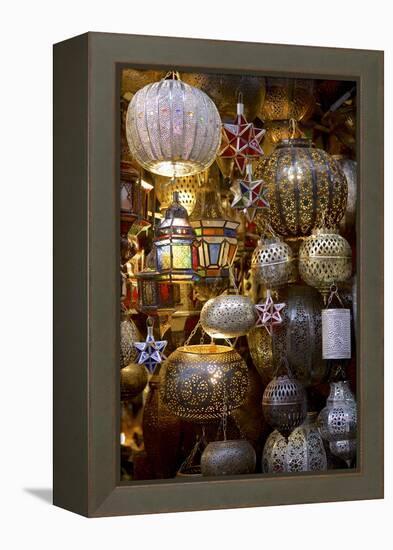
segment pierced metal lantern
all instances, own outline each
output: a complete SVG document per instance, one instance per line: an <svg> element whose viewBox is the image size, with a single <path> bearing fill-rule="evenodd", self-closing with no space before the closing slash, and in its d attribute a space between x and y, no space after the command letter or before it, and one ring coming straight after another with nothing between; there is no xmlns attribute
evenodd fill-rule
<svg viewBox="0 0 393 550"><path fill-rule="evenodd" d="M290 375L281 375L276 377L269 383L265 389L262 400L262 406L265 419L270 426L278 431L286 437L290 434L292 430L302 424L306 417L307 410L306 395L302 384Z"/></svg>
<svg viewBox="0 0 393 550"><path fill-rule="evenodd" d="M317 413L307 413L306 421L291 433L287 439L276 430L270 434L265 444L263 452L262 463L263 472L268 473L293 472L322 471L327 470L327 459L324 445L316 424Z"/></svg>
<svg viewBox="0 0 393 550"><path fill-rule="evenodd" d="M345 235L349 235L353 233L355 229L356 221L357 176L357 163L354 161L341 155L331 155L339 164L346 178L348 186L348 194L346 211L338 226L341 233Z"/></svg>
<svg viewBox="0 0 393 550"><path fill-rule="evenodd" d="M322 301L318 291L306 285L289 285L279 290L278 295L279 301L285 302L286 306L282 311L282 324L275 327L272 337L262 328L253 328L247 336L250 353L253 361L264 383L269 383L273 377L282 356L286 357L293 375L306 387L317 384L324 380L327 373L327 364L322 358L322 332L321 315Z"/></svg>
<svg viewBox="0 0 393 550"><path fill-rule="evenodd" d="M329 442L334 442L355 439L357 434L357 410L355 398L352 392L348 381L341 381L330 383L330 393L325 407L320 413L318 419L318 425L322 438Z"/></svg>
<svg viewBox="0 0 393 550"><path fill-rule="evenodd" d="M345 213L347 201L348 189L347 181L338 163L327 153L321 149L313 148L310 139L288 139L281 142L270 156L261 160L256 167L255 177L261 177L267 185L267 199L270 205L270 222L274 230L281 235L296 237L308 235L313 228L321 226L323 219L327 226L331 227L338 223Z"/></svg>
<svg viewBox="0 0 393 550"><path fill-rule="evenodd" d="M154 248L156 256L155 261L161 280L169 280L173 282L192 282L197 276L196 271L197 265L196 250L193 245L195 237L195 233L189 222L186 209L180 204L178 193L174 191L173 198L173 204L166 210L164 218L157 227L154 242Z"/></svg>
<svg viewBox="0 0 393 550"><path fill-rule="evenodd" d="M226 405L228 412L241 405L246 397L248 386L248 371L246 363L232 347L212 344L208 345L200 345L187 345L179 348L172 353L162 365L161 392L162 400L171 412L183 419L199 423L205 423L222 418L224 404Z"/></svg>
<svg viewBox="0 0 393 550"><path fill-rule="evenodd" d="M156 197L160 203L160 210L163 211L167 209L171 204L173 199L173 192L178 191L179 202L186 208L188 215L190 215L195 205L197 192L201 187L201 185L205 186L205 176L197 173L196 175L177 177L174 181L169 178L157 175L154 177Z"/></svg>
<svg viewBox="0 0 393 550"><path fill-rule="evenodd" d="M350 310L345 308L323 309L322 312L322 345L323 359L351 359L351 317Z"/></svg>
<svg viewBox="0 0 393 550"><path fill-rule="evenodd" d="M233 262L238 248L236 231L239 223L225 216L223 209L220 203L219 193L215 190L199 190L197 194L196 204L190 216L190 223L194 230L196 237L195 244L198 254L198 264L197 273L202 279L215 281L220 278L229 278L229 268Z"/></svg>
<svg viewBox="0 0 393 550"><path fill-rule="evenodd" d="M214 162L221 140L221 120L217 109L212 100L202 91L179 80L174 73L170 77L146 86L135 93L129 105L127 113L127 138L131 153L141 166L154 173L166 176L180 176L196 174L208 168Z"/></svg>
<svg viewBox="0 0 393 550"><path fill-rule="evenodd" d="M350 245L343 237L333 230L323 228L319 229L314 229L311 236L307 237L302 243L299 250L299 272L303 281L319 290L326 300L327 295L332 284L337 284L345 282L351 277L352 269L352 253Z"/></svg>
<svg viewBox="0 0 393 550"><path fill-rule="evenodd" d="M130 363L120 371L121 397L121 401L129 401L141 393L147 385L148 379L148 375L147 370L143 364Z"/></svg>
<svg viewBox="0 0 393 550"><path fill-rule="evenodd" d="M210 442L206 447L201 456L201 471L203 476L224 476L231 475L250 474L255 472L256 462L256 454L252 445L247 440L241 439L239 440L227 440Z"/></svg>
<svg viewBox="0 0 393 550"><path fill-rule="evenodd" d="M261 238L252 255L251 262L251 267L252 273L256 282L264 284L268 288L277 287L287 283L291 272L292 256L291 248L287 244L277 237Z"/></svg>
<svg viewBox="0 0 393 550"><path fill-rule="evenodd" d="M350 440L331 441L329 444L329 449L332 455L337 457L346 462L347 467L351 467L352 461L356 457L357 447L357 439L348 439Z"/></svg>
<svg viewBox="0 0 393 550"><path fill-rule="evenodd" d="M122 369L128 366L132 362L136 361L138 354L133 344L140 339L141 336L134 322L129 318L125 317L120 324L120 368Z"/></svg>
<svg viewBox="0 0 393 550"><path fill-rule="evenodd" d="M235 338L247 334L255 324L256 318L255 308L253 303L250 298L240 295L221 295L206 302L201 311L200 320L202 328L207 334L213 338Z"/></svg>
<svg viewBox="0 0 393 550"><path fill-rule="evenodd" d="M243 94L245 109L245 115L248 120L254 120L259 114L263 104L265 96L265 77L228 74L223 75L203 73L182 73L181 77L183 81L204 91L214 102L223 120L233 120L236 114L236 101L240 92Z"/></svg>
<svg viewBox="0 0 393 550"><path fill-rule="evenodd" d="M279 120L286 120L293 119L298 121L308 119L312 114L315 107L314 86L314 82L311 80L287 78L268 78L266 84L266 96L260 116L264 121Z"/></svg>

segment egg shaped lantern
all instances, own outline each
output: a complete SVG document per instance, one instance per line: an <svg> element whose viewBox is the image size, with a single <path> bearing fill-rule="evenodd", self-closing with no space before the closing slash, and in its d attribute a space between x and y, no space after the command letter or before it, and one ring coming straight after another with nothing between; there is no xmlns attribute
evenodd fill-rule
<svg viewBox="0 0 393 550"><path fill-rule="evenodd" d="M219 149L221 138L221 121L217 108L211 99L202 91L181 81L176 73L172 72L162 80L146 86L135 93L128 107L126 123L127 140L132 155L142 167L156 174L173 177L196 174L208 168L213 162Z"/></svg>
<svg viewBox="0 0 393 550"><path fill-rule="evenodd" d="M253 303L249 297L238 295L221 295L206 302L201 311L200 319L202 328L207 334L213 338L223 339L234 338L247 334L255 324L256 318L255 308Z"/></svg>

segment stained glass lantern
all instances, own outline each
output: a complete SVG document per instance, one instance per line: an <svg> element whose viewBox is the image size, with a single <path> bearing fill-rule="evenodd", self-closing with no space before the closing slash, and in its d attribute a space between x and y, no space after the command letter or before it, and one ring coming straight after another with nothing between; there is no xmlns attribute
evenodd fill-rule
<svg viewBox="0 0 393 550"><path fill-rule="evenodd" d="M144 313L151 316L158 315L169 315L175 311L175 306L179 301L179 286L168 281L161 281L159 272L147 269L136 275L138 286L138 309Z"/></svg>
<svg viewBox="0 0 393 550"><path fill-rule="evenodd" d="M155 263L161 281L165 280L173 282L191 282L199 278L196 272L197 264L197 254L196 249L193 244L195 239L195 233L189 221L186 209L180 204L179 199L178 192L174 192L172 205L165 211L165 216L156 229L156 234L154 240Z"/></svg>
<svg viewBox="0 0 393 550"><path fill-rule="evenodd" d="M195 244L198 252L198 275L206 280L212 279L225 278L229 277L229 268L232 264L237 251L237 229L239 223L225 215L222 207L219 201L219 196L216 190L200 190L197 194L196 204L190 217L190 223L195 232L196 238Z"/></svg>
<svg viewBox="0 0 393 550"><path fill-rule="evenodd" d="M128 142L131 153L141 166L153 173L169 177L195 174L204 170L212 164L217 154L221 140L221 121L217 108L211 99L202 91L181 81L175 73L170 73L166 78L144 87L135 93L128 108L126 121Z"/></svg>

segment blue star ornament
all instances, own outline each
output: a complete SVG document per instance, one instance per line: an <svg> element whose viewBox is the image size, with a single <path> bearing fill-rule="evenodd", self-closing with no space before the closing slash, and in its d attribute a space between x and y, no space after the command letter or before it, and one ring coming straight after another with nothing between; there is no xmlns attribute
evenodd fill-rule
<svg viewBox="0 0 393 550"><path fill-rule="evenodd" d="M151 374L153 372L157 364L162 362L166 357L163 352L167 344L167 340L157 341L154 339L153 330L153 326L147 326L147 334L145 342L135 342L134 345L139 354L138 359L138 364L144 364Z"/></svg>

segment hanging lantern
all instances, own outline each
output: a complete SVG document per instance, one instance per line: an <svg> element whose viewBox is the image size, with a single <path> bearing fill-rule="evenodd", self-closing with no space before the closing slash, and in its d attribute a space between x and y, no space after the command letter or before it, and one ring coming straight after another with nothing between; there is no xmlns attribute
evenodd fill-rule
<svg viewBox="0 0 393 550"><path fill-rule="evenodd" d="M263 452L262 464L263 472L268 473L323 471L327 471L327 459L324 445L316 424L317 413L307 413L306 421L291 433L287 439L276 430L270 434L265 444Z"/></svg>
<svg viewBox="0 0 393 550"><path fill-rule="evenodd" d="M174 180L163 176L154 176L156 197L160 203L160 210L163 211L167 209L171 204L173 199L173 192L176 191L178 192L179 201L187 211L188 215L190 215L195 205L197 192L201 187L201 185L206 186L205 179L201 174L179 177Z"/></svg>
<svg viewBox="0 0 393 550"><path fill-rule="evenodd" d="M202 308L200 318L202 328L207 334L213 338L235 338L247 334L255 324L256 316L254 305L252 301L247 296L237 295L222 295L207 301Z"/></svg>
<svg viewBox="0 0 393 550"><path fill-rule="evenodd" d="M323 359L351 359L351 319L350 310L345 308L338 308L336 309L326 309L322 310L322 341Z"/></svg>
<svg viewBox="0 0 393 550"><path fill-rule="evenodd" d="M264 103L260 114L260 118L265 121L278 120L286 120L293 119L297 121L308 119L312 114L315 108L314 85L314 81L307 79L281 78L267 78L266 85L266 94Z"/></svg>
<svg viewBox="0 0 393 550"><path fill-rule="evenodd" d="M235 119L236 113L236 106L235 102L240 92L243 94L245 108L245 115L248 120L254 120L261 110L265 96L265 78L253 76L229 74L221 75L205 73L182 73L181 77L183 81L190 85L200 89L206 93L214 102L220 114L222 119L226 121Z"/></svg>
<svg viewBox="0 0 393 550"><path fill-rule="evenodd" d="M166 357L163 353L167 344L167 340L157 341L155 340L153 332L153 322L152 318L148 317L146 322L147 328L147 335L145 341L141 342L135 342L134 346L138 354L138 364L143 365L148 369L150 373L153 373L157 365L161 363Z"/></svg>
<svg viewBox="0 0 393 550"><path fill-rule="evenodd" d="M247 440L242 439L240 440L234 440L214 441L209 443L202 454L201 459L201 471L203 476L222 476L246 474L251 474L255 472L256 460L256 454L254 448Z"/></svg>
<svg viewBox="0 0 393 550"><path fill-rule="evenodd" d="M120 368L122 369L137 359L138 355L137 351L135 350L134 343L140 339L140 334L134 322L128 316L124 316L124 317L120 324Z"/></svg>
<svg viewBox="0 0 393 550"><path fill-rule="evenodd" d="M154 239L154 248L156 255L155 261L161 280L169 280L173 282L189 282L198 277L195 270L197 266L196 250L193 244L195 237L195 233L189 222L186 209L179 202L178 192L174 192L172 205L165 211L165 216L156 229L156 235Z"/></svg>
<svg viewBox="0 0 393 550"><path fill-rule="evenodd" d="M232 264L236 254L237 248L237 238L236 231L239 223L226 217L219 201L219 196L216 190L200 190L197 194L196 204L190 217L190 223L194 230L196 237L195 243L198 253L198 265L197 272L200 277L207 281L211 279L215 281L220 278L229 278L229 268Z"/></svg>
<svg viewBox="0 0 393 550"><path fill-rule="evenodd" d="M299 273L304 282L318 289L326 300L331 285L345 282L351 277L352 269L352 252L349 243L335 231L323 228L313 230L312 235L306 238L302 243L299 250Z"/></svg>
<svg viewBox="0 0 393 550"><path fill-rule="evenodd" d="M169 77L149 85L136 92L129 105L127 115L127 138L131 153L141 166L156 174L173 177L196 174L208 168L213 162L219 149L221 138L221 120L215 104L204 92L181 81L173 72Z"/></svg>
<svg viewBox="0 0 393 550"><path fill-rule="evenodd" d="M271 226L280 235L296 237L308 235L313 228L321 225L324 219L327 226L331 227L338 223L345 213L347 201L348 187L346 179L338 163L323 150L312 147L311 141L307 139L289 139L281 142L270 157L260 160L256 169L255 176L260 177L264 180L268 188L267 197L270 207L269 213Z"/></svg>
<svg viewBox="0 0 393 550"><path fill-rule="evenodd" d="M287 283L291 272L292 256L291 248L277 237L260 238L252 255L251 262L251 270L256 283L261 283L269 288L276 287Z"/></svg>
<svg viewBox="0 0 393 550"><path fill-rule="evenodd" d="M269 383L265 389L262 400L262 406L265 419L270 426L278 431L287 438L291 431L303 423L306 417L307 406L306 399L306 395L303 387L299 381L298 381L289 374L277 376Z"/></svg>
<svg viewBox="0 0 393 550"><path fill-rule="evenodd" d="M128 401L134 398L142 392L146 386L148 381L148 373L144 365L140 365L135 363L131 363L120 371L121 397L121 401Z"/></svg>
<svg viewBox="0 0 393 550"><path fill-rule="evenodd" d="M318 419L318 425L321 435L326 441L331 442L341 441L355 439L357 434L357 411L356 402L348 381L341 381L330 383L330 393L325 407L320 413Z"/></svg>
<svg viewBox="0 0 393 550"><path fill-rule="evenodd" d="M346 211L343 217L340 221L338 227L341 233L345 235L350 235L354 232L356 223L357 181L357 165L356 161L351 160L342 155L331 155L339 164L346 178L348 186L348 194Z"/></svg>
<svg viewBox="0 0 393 550"><path fill-rule="evenodd" d="M225 398L228 412L241 405L246 396L248 387L248 371L246 363L236 351L231 347L212 344L208 345L187 345L179 348L172 353L162 365L162 377L161 394L164 403L172 413L186 420L201 423L217 420L221 418Z"/></svg>
<svg viewBox="0 0 393 550"><path fill-rule="evenodd" d="M357 445L357 439L348 439L350 440L331 441L329 444L329 449L332 455L337 457L346 462L348 468L351 467L352 461L356 457Z"/></svg>
<svg viewBox="0 0 393 550"><path fill-rule="evenodd" d="M271 295L271 292L268 288L266 295L266 299L264 302L255 305L255 309L257 314L257 320L255 326L257 328L265 328L269 335L269 337L273 335L274 328L282 324L282 320L283 321L281 312L285 307L286 303L275 303Z"/></svg>
<svg viewBox="0 0 393 550"><path fill-rule="evenodd" d="M266 197L267 191L266 185L262 179L253 179L253 168L251 163L247 163L245 168L246 170L246 177L237 179L230 189L234 195L231 207L245 212L248 220L251 221L253 220L257 211L263 210L269 208L269 204Z"/></svg>

